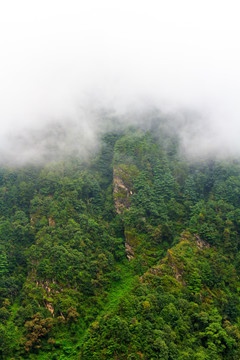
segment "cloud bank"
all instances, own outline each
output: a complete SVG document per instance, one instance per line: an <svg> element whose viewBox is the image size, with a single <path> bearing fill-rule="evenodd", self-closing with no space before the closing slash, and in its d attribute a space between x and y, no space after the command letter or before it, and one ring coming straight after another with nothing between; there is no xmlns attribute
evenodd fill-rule
<svg viewBox="0 0 240 360"><path fill-rule="evenodd" d="M68 148L70 144L82 142L81 151L96 142L99 124L95 112L97 108L113 108L120 115L157 105L167 115L183 116L183 109L189 109L188 113L199 114L201 121L181 134L183 145L193 152L210 153L214 151L223 153L240 154L239 132L240 128L240 70L240 44L238 38L240 27L237 1L218 1L162 0L100 1L54 0L37 2L28 0L9 0L0 4L0 150L1 158L17 158L19 162L39 157L42 149L52 148L56 153ZM55 140L51 133L52 125L58 122L60 131ZM76 137L76 129L81 136Z"/></svg>

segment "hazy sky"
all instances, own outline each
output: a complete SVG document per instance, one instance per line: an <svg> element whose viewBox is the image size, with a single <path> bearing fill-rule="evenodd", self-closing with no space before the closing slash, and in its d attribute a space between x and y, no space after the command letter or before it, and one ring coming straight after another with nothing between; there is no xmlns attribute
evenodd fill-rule
<svg viewBox="0 0 240 360"><path fill-rule="evenodd" d="M77 118L82 104L93 102L122 109L134 104L156 103L166 111L171 112L183 107L189 107L201 112L216 133L215 143L224 141L224 146L240 151L239 131L240 127L240 23L239 19L240 7L239 1L229 0L163 0L84 0L2 0L0 6L0 141L6 144L6 133L18 131L45 123L52 119Z"/></svg>

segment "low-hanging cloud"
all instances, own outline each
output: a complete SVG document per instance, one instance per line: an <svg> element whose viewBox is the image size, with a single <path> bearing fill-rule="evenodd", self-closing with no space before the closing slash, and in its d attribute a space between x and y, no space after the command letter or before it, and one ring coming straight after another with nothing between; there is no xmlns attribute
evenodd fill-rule
<svg viewBox="0 0 240 360"><path fill-rule="evenodd" d="M238 1L176 1L137 0L116 2L108 0L99 1L55 0L36 2L28 0L10 0L0 4L0 154L2 161L13 159L20 163L30 160L48 158L49 150L53 157L68 151L79 152L84 156L96 145L99 132L101 117L95 109L111 108L121 117L125 117L135 109L137 114L149 107L159 107L166 116L186 117L185 122L189 125L181 129L182 146L193 154L227 153L236 155L240 154L238 135L240 128L240 104L239 100L240 76L239 66L240 56L238 9Z"/></svg>

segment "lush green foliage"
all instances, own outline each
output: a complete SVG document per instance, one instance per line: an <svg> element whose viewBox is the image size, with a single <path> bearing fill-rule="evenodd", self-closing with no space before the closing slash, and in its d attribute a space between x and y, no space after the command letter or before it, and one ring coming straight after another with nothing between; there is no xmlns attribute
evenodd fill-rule
<svg viewBox="0 0 240 360"><path fill-rule="evenodd" d="M86 164L77 159L69 159L41 166L30 166L16 169L0 168L0 358L5 359L170 359L174 360L201 359L240 359L240 237L239 233L240 217L240 161L229 159L224 161L216 160L194 161L180 157L178 150L178 140L163 122L157 121L149 131L131 128L104 135L101 148Z"/></svg>

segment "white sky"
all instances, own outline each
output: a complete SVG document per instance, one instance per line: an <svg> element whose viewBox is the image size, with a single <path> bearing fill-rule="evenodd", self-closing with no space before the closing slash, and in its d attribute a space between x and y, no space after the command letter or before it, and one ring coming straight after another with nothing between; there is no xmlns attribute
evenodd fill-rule
<svg viewBox="0 0 240 360"><path fill-rule="evenodd" d="M0 0L0 134L45 122L52 118L76 116L79 104L90 99L123 108L132 103L139 103L146 98L166 108L191 107L208 114L210 123L217 129L219 139L223 139L230 145L238 146L238 132L240 128L240 1L229 0L97 0Z"/></svg>

